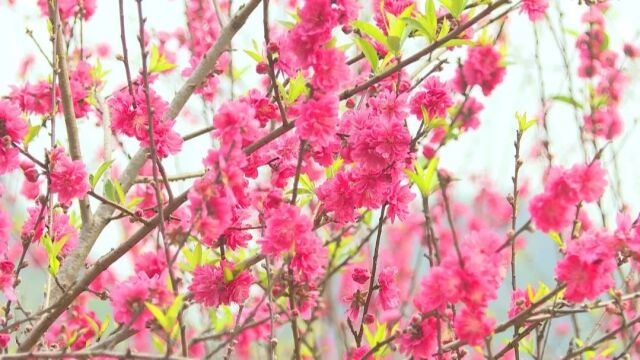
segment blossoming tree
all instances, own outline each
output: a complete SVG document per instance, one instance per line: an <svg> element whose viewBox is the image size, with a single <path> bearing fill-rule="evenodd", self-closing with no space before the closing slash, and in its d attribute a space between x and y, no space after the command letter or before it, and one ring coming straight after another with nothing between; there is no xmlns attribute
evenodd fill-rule
<svg viewBox="0 0 640 360"><path fill-rule="evenodd" d="M184 25L170 31L148 23L167 0L34 0L32 4L10 0L1 4L0 12L37 6L41 31L28 30L25 39L37 50L22 61L18 81L4 89L0 101L0 174L3 180L0 219L0 283L4 298L0 321L2 359L64 358L157 359L207 358L410 359L615 359L640 357L639 276L640 232L633 205L623 195L617 155L632 124L620 115L634 61L640 51L631 41L620 47L607 29L608 11L617 5L595 0L373 0L184 0ZM510 189L500 189L489 174L474 176L451 171L443 152L455 152L463 139L484 126L483 111L511 69L509 37L512 22L532 28L536 41L534 89L539 92L538 108L507 115L511 160L499 176L509 180ZM545 83L541 31L552 35L550 44L562 58L561 92ZM556 151L553 121L568 122L578 135L571 143L579 155L571 158ZM116 9L103 39L85 40L85 31L99 15L101 6ZM581 14L580 28L568 31L563 23L566 9ZM549 110L556 105L570 109L568 118L559 119ZM475 188L471 199L459 190L466 184ZM542 259L524 267L521 258ZM46 74L36 75L36 64L46 67ZM543 268L553 269L548 277L539 274ZM117 49L104 45L116 38ZM544 251L530 243L547 243ZM251 60L251 68L236 65Z"/></svg>

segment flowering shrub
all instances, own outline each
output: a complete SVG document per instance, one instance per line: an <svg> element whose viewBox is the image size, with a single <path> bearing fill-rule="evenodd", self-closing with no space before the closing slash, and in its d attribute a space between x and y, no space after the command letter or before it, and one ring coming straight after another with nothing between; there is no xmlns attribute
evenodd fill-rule
<svg viewBox="0 0 640 360"><path fill-rule="evenodd" d="M5 303L0 316L0 350L7 359L55 358L164 359L204 358L385 359L609 359L640 358L639 276L640 234L633 197L625 191L618 157L634 127L623 106L634 86L633 71L640 49L608 29L617 4L605 1L515 0L414 0L160 1L37 0L32 3L10 1L0 3L3 11L34 13L42 26L26 33L40 51L23 59L16 83L9 84L0 101L0 285ZM500 172L484 169L473 174L455 168L455 158L477 167L460 149L478 133L498 144L501 134L481 131L490 125L493 116L514 146L493 153L473 144ZM518 28L534 29L533 81L517 91L510 79L520 55L509 38ZM187 22L173 30L151 25L164 6L181 8ZM494 102L508 103L532 90L539 93L538 107L505 114ZM551 85L545 64L550 47L561 57L561 92ZM85 31L111 10L114 28L85 38ZM566 11L582 14L575 29L565 23ZM556 130L576 127L577 137ZM561 143L569 143L578 153L564 152ZM568 111L566 116L552 111L556 106Z"/></svg>

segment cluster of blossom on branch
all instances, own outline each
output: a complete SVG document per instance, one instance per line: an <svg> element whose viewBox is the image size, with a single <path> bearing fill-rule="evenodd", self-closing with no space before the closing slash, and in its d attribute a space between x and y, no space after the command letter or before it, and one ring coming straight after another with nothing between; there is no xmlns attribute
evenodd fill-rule
<svg viewBox="0 0 640 360"><path fill-rule="evenodd" d="M181 5L186 23L177 29L155 29L146 20L163 13L161 1L38 0L33 2L44 30L26 32L39 54L27 56L21 65L24 81L10 85L0 100L0 288L6 302L0 314L0 349L7 358L203 358L482 359L559 358L615 359L640 356L640 315L636 312L640 235L633 205L623 197L617 157L626 141L623 103L634 81L629 70L640 51L631 41L620 46L607 31L608 12L616 6L604 1L516 0L303 0L273 1L187 0ZM460 140L482 130L488 117L510 118L514 115L490 113L489 100L512 101L504 88L512 67L510 41L513 22L534 29L539 100L536 119L520 113L500 126L511 129L509 160L498 177L452 171L447 155L460 149ZM563 62L561 90L546 82L539 39L544 29ZM84 38L84 31L101 12L113 14L113 32L94 42ZM552 129L557 122L578 132L571 140L578 156L563 156ZM564 10L581 13L580 30L564 31ZM573 118L556 119L550 109L563 106ZM10 1L0 6L18 12L27 5ZM475 189L471 198L460 191L464 186ZM522 265L531 257L542 263ZM47 69L39 76L34 63Z"/></svg>

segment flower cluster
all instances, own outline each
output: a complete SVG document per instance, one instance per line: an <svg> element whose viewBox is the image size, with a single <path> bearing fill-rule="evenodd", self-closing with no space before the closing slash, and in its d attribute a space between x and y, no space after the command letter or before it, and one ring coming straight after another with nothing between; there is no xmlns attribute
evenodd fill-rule
<svg viewBox="0 0 640 360"><path fill-rule="evenodd" d="M553 231L560 232L572 223L575 213L575 205L582 202L595 202L601 197L607 184L606 173L602 168L599 161L595 161L587 165L575 165L568 169L557 167L551 168L545 181L544 192L532 198L529 205L529 209L534 225L539 229L545 232Z"/></svg>

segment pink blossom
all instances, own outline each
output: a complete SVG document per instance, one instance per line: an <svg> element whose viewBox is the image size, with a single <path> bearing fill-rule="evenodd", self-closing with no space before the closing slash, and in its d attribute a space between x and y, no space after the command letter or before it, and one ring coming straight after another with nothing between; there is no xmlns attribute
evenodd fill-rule
<svg viewBox="0 0 640 360"><path fill-rule="evenodd" d="M168 103L155 93L153 89L149 89L150 105L150 109L147 109L146 100L146 96L144 90L141 86L134 87L134 96L132 97L126 88L116 93L107 101L111 111L112 120L111 127L115 133L123 134L135 138L139 141L146 147L150 147L149 126L149 111L151 111L151 117L153 130L153 134L159 157L165 157L180 151L182 144L182 138L173 130L174 120L163 120L163 116L168 110Z"/></svg>
<svg viewBox="0 0 640 360"><path fill-rule="evenodd" d="M577 186L579 197L586 202L596 202L603 194L607 184L606 176L607 176L606 172L602 167L600 161L597 160L587 166L580 165L576 165L571 168L572 175Z"/></svg>
<svg viewBox="0 0 640 360"><path fill-rule="evenodd" d="M80 2L76 0L59 0L58 5L60 13L62 20L66 20L73 17L74 15L79 14L82 6L82 12L84 20L89 20L96 11L96 0L84 0ZM38 5L43 15L49 17L49 5L50 3L46 0L38 0Z"/></svg>
<svg viewBox="0 0 640 360"><path fill-rule="evenodd" d="M212 172L208 172L205 176L195 181L188 196L189 202L189 208L192 219L194 219L194 230L202 235L201 241L210 246L217 246L218 239L232 223L232 209L235 204L235 201L228 188L217 183L215 176Z"/></svg>
<svg viewBox="0 0 640 360"><path fill-rule="evenodd" d="M340 89L341 85L347 83L350 78L350 69L346 63L346 59L343 52L335 48L328 49L321 49L316 52L312 61L312 66L314 73L311 83L315 90L318 90L324 92L332 92Z"/></svg>
<svg viewBox="0 0 640 360"><path fill-rule="evenodd" d="M170 293L165 285L165 281L157 276L149 277L143 272L133 276L124 282L118 283L111 291L111 303L115 321L124 325L130 325L132 329L138 330L142 330L147 322L154 319L154 315L146 308L145 302L149 301L155 305L162 308L170 302Z"/></svg>
<svg viewBox="0 0 640 360"><path fill-rule="evenodd" d="M12 261L4 260L0 262L0 286L6 298L11 301L15 301L17 298L14 289L14 265Z"/></svg>
<svg viewBox="0 0 640 360"><path fill-rule="evenodd" d="M299 116L296 122L296 133L303 139L308 140L310 144L317 146L323 146L328 145L335 136L338 117L338 97L331 95L326 95L316 99L310 99L298 106Z"/></svg>
<svg viewBox="0 0 640 360"><path fill-rule="evenodd" d="M408 130L404 127L402 123L397 121L385 121L381 119L379 121L371 122L368 128L366 128L352 135L349 141L353 147L351 155L354 161L373 172L380 171L389 166L405 160L408 156L409 151L410 137Z"/></svg>
<svg viewBox="0 0 640 360"><path fill-rule="evenodd" d="M147 276L151 278L155 276L160 277L164 271L167 267L167 265L164 253L161 251L156 252L147 252L140 254L136 257L135 264L134 268L136 273L144 272Z"/></svg>
<svg viewBox="0 0 640 360"><path fill-rule="evenodd" d="M318 198L322 201L326 210L333 213L333 219L338 222L342 223L351 221L357 217L356 206L352 188L353 184L349 174L341 171L332 178L324 183L316 190Z"/></svg>
<svg viewBox="0 0 640 360"><path fill-rule="evenodd" d="M459 339L471 345L477 345L481 344L485 337L491 334L495 321L487 317L483 309L473 308L464 305L461 310L457 314L454 323L454 330Z"/></svg>
<svg viewBox="0 0 640 360"><path fill-rule="evenodd" d="M527 292L527 291L521 289L517 289L511 293L511 303L510 308L508 314L510 318L514 317L522 311L529 307L531 305L531 301Z"/></svg>
<svg viewBox="0 0 640 360"><path fill-rule="evenodd" d="M90 189L88 178L84 163L80 160L71 160L64 152L64 148L58 147L53 150L50 156L52 166L52 170L50 175L51 179L51 190L58 195L58 200L64 204L70 204L74 198L83 199Z"/></svg>
<svg viewBox="0 0 640 360"><path fill-rule="evenodd" d="M221 304L228 305L232 303L242 304L249 297L249 288L255 279L248 271L235 270L233 264L223 260L220 264L216 265L210 264L198 267L194 270L192 283L188 289L193 293L195 301L209 307L217 307Z"/></svg>
<svg viewBox="0 0 640 360"><path fill-rule="evenodd" d="M461 91L468 85L471 86L476 85L480 86L485 96L489 96L496 86L501 83L506 72L505 68L501 63L501 55L490 45L483 45L485 46L468 47L468 51L467 58L463 65L461 72L458 72L458 84L462 84Z"/></svg>
<svg viewBox="0 0 640 360"><path fill-rule="evenodd" d="M369 270L365 268L359 267L357 267L353 269L352 276L353 281L354 281L360 284L364 284L365 283L369 280L370 276Z"/></svg>
<svg viewBox="0 0 640 360"><path fill-rule="evenodd" d="M484 109L484 105L483 105L472 96L470 96L458 106L458 111L454 117L458 119L461 123L462 129L467 130L474 129L478 128L480 124L479 113Z"/></svg>
<svg viewBox="0 0 640 360"><path fill-rule="evenodd" d="M584 126L586 131L598 137L610 140L620 135L623 129L623 123L617 110L612 107L606 107L595 110L592 114L584 115Z"/></svg>
<svg viewBox="0 0 640 360"><path fill-rule="evenodd" d="M18 150L11 145L11 142L22 143L22 139L26 135L27 129L26 122L21 118L21 114L19 108L11 102L6 100L0 100L0 175L16 169L18 164Z"/></svg>
<svg viewBox="0 0 640 360"><path fill-rule="evenodd" d="M374 113L380 116L383 121L395 122L399 123L403 121L407 118L408 114L407 94L405 93L398 95L394 91L385 89L379 93L374 97L370 98L368 102Z"/></svg>
<svg viewBox="0 0 640 360"><path fill-rule="evenodd" d="M437 351L437 334L438 322L434 317L430 317L423 319L416 315L412 320L411 323L398 339L398 342L401 352L412 356L415 358L430 358L435 351Z"/></svg>
<svg viewBox="0 0 640 360"><path fill-rule="evenodd" d="M424 90L417 92L411 100L411 113L415 115L421 120L423 116L422 109L425 109L429 117L430 118L441 117L445 117L447 109L453 105L453 103L448 85L440 81L437 76L432 76L427 79L423 85Z"/></svg>
<svg viewBox="0 0 640 360"><path fill-rule="evenodd" d="M591 300L607 290L615 284L612 273L617 266L613 251L606 245L611 242L607 240L608 235L598 232L586 232L579 238L572 241L568 244L565 257L557 263L555 270L557 279L567 284L567 288L565 294L565 298L569 301L576 303L586 300Z"/></svg>
<svg viewBox="0 0 640 360"><path fill-rule="evenodd" d="M385 267L380 273L378 280L379 289L378 295L378 299L382 308L385 310L390 310L395 308L400 305L400 292L397 286L395 278L398 271L396 267Z"/></svg>
<svg viewBox="0 0 640 360"><path fill-rule="evenodd" d="M404 221L409 214L409 204L416 196L411 190L410 186L399 184L401 183L397 183L391 187L387 198L388 208L387 214L392 224L396 218Z"/></svg>
<svg viewBox="0 0 640 360"><path fill-rule="evenodd" d="M558 200L551 194L543 193L532 198L529 204L529 211L530 211L533 223L538 229L545 232L554 231L559 232L571 224L574 213L574 208L570 205Z"/></svg>
<svg viewBox="0 0 640 360"><path fill-rule="evenodd" d="M530 20L534 22L543 19L546 11L548 7L548 3L547 0L522 0L522 6L520 12L522 13L526 13Z"/></svg>
<svg viewBox="0 0 640 360"><path fill-rule="evenodd" d="M261 247L263 254L270 256L277 256L284 252L294 251L296 242L301 238L310 236L312 227L312 223L308 217L300 213L300 209L296 206L288 204L283 204L278 208L273 210L266 214L265 224L266 226L264 237L258 241Z"/></svg>

